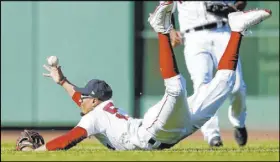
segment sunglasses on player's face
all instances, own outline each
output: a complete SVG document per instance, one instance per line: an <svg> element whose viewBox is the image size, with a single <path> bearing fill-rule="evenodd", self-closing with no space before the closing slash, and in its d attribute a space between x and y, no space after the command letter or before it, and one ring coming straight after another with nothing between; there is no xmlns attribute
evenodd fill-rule
<svg viewBox="0 0 280 162"><path fill-rule="evenodd" d="M92 96L82 94L81 97L82 102L84 99L93 98Z"/></svg>

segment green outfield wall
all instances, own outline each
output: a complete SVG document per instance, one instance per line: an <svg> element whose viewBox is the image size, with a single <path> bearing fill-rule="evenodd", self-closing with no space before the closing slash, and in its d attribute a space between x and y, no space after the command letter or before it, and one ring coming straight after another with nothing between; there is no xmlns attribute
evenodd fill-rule
<svg viewBox="0 0 280 162"><path fill-rule="evenodd" d="M133 15L133 2L41 2L25 2L1 2L1 116L1 126L11 126L30 125L34 126L49 125L72 125L78 122L80 118L79 114L79 110L63 88L57 85L50 79L42 76L45 71L42 65L46 63L46 57L52 55L58 56L65 75L72 82L79 86L84 86L88 80L95 78L106 80L114 90L113 97L115 104L123 106L125 110L131 113L132 102L133 98L133 81L131 78L133 70L133 27L132 21Z"/></svg>

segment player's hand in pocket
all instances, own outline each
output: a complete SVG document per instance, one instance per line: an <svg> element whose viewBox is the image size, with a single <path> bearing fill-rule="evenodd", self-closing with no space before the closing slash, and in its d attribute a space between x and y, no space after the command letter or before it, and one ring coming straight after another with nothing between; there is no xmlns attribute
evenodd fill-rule
<svg viewBox="0 0 280 162"><path fill-rule="evenodd" d="M43 76L50 77L54 80L55 83L59 84L65 79L66 79L63 74L61 70L61 66L56 67L54 66L43 65L43 66L46 70L50 72L51 73L43 73Z"/></svg>
<svg viewBox="0 0 280 162"><path fill-rule="evenodd" d="M173 48L174 48L179 45L182 44L182 37L180 32L175 30L176 29L172 29L170 33L171 44Z"/></svg>

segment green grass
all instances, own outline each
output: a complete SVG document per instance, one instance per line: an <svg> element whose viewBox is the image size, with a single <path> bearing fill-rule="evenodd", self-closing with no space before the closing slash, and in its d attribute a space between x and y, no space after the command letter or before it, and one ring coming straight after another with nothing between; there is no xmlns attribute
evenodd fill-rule
<svg viewBox="0 0 280 162"><path fill-rule="evenodd" d="M166 160L170 161L179 160L205 160L209 161L214 160L214 161L223 160L251 160L256 161L260 160L265 161L271 160L275 161L279 161L279 140L261 141L257 141L249 142L246 147L240 148L232 141L225 141L223 148L211 148L203 141L193 141L185 140L178 144L173 148L168 150L160 151L111 151L104 147L95 140L91 141L87 140L67 151L34 152L22 152L14 151L15 142L11 142L1 141L1 160L10 160L17 161L21 160L36 161L46 160L67 161L75 161L114 160L133 160L142 161L146 160L150 161L155 160Z"/></svg>

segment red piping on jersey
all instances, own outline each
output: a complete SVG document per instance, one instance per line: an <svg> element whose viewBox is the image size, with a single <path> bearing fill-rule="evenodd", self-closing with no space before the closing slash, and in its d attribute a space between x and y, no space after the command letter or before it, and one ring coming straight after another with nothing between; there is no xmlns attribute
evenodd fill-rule
<svg viewBox="0 0 280 162"><path fill-rule="evenodd" d="M87 132L84 128L80 127L77 126L67 133L52 140L47 143L46 142L46 146L47 150L51 151L58 150L65 150L69 149L74 146L78 143L82 141L83 139L87 138Z"/></svg>
<svg viewBox="0 0 280 162"><path fill-rule="evenodd" d="M151 125L147 128L146 129L146 130L152 127L155 122L157 121L159 116L161 112L163 107L165 104L167 100L167 97L169 96L166 96L165 100L162 106L161 107L161 108L157 116L156 117L156 118Z"/></svg>

